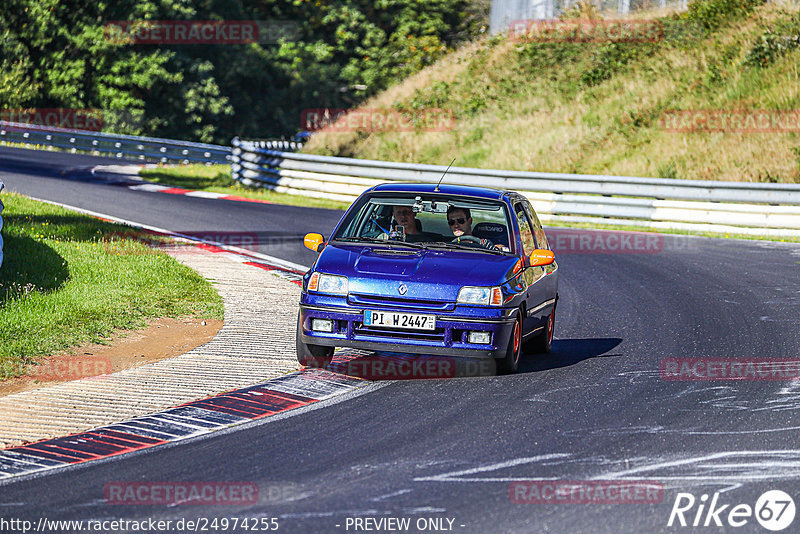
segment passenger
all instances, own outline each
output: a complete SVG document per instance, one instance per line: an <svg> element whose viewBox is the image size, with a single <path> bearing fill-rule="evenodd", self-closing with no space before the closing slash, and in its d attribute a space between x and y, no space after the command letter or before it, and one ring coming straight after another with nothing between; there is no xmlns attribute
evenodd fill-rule
<svg viewBox="0 0 800 534"><path fill-rule="evenodd" d="M393 208L393 216L397 224L396 231L401 232L404 240L411 242L418 242L439 241L443 239L442 235L421 230L421 223L416 218L416 214L410 206L395 205Z"/></svg>
<svg viewBox="0 0 800 534"><path fill-rule="evenodd" d="M402 227L402 232L405 235L416 235L420 233L417 227L416 214L410 206L397 206L393 206L393 216L399 227Z"/></svg>

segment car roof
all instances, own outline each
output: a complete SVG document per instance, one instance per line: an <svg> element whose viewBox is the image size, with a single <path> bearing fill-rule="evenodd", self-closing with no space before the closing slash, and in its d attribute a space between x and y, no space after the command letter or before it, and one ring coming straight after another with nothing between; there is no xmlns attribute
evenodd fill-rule
<svg viewBox="0 0 800 534"><path fill-rule="evenodd" d="M437 184L433 183L400 182L386 183L375 186L368 191L372 192L421 193L436 193L476 197L496 200L500 200L509 191L481 187L446 184L444 183L439 186L437 192Z"/></svg>

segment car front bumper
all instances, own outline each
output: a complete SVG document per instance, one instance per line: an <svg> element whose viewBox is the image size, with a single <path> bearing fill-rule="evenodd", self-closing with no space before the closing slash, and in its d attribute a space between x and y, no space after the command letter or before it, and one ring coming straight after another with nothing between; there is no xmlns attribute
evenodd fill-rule
<svg viewBox="0 0 800 534"><path fill-rule="evenodd" d="M518 309L494 309L495 317L465 317L448 314L436 314L436 328L434 332L367 327L363 325L364 308L309 305L300 303L300 336L303 343L315 345L343 347L377 351L385 351L459 357L482 358L504 358ZM468 344L467 334L471 331L491 332L490 344ZM311 331L311 322L313 318L333 320L333 332ZM389 311L409 312L407 309L384 310Z"/></svg>

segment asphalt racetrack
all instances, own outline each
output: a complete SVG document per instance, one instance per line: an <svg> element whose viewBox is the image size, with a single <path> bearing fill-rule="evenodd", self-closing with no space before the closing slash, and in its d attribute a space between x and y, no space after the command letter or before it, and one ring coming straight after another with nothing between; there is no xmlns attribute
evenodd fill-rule
<svg viewBox="0 0 800 534"><path fill-rule="evenodd" d="M769 532L762 524L778 526L795 510L774 494L759 499L767 490L781 490L800 503L800 381L787 374L742 374L743 380L720 380L720 371L705 370L705 378L685 381L682 364L740 361L798 361L800 333L800 246L779 243L671 237L651 253L558 253L560 294L553 352L546 356L526 356L517 375L431 380L396 380L358 394L196 439L0 483L0 517L30 520L172 520L219 521L208 532L222 532L220 518L259 518L262 532L273 517L281 532L301 533L450 531L467 533L542 532ZM337 211L217 200L142 192L94 178L79 167L109 162L105 159L2 148L0 152L0 178L9 190L175 231L250 232L270 237L262 252L308 266L315 255L302 247L302 234L312 230L328 235L340 215ZM259 486L258 502L241 505L112 505L103 490L117 482L241 482ZM656 491L650 495L629 489L637 483ZM564 488L578 486L584 493L565 496ZM799 517L783 531L798 533Z"/></svg>

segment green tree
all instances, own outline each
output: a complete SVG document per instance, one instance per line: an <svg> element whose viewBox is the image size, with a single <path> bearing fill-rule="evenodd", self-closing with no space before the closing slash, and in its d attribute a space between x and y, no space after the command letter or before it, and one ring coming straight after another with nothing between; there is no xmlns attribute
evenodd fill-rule
<svg viewBox="0 0 800 534"><path fill-rule="evenodd" d="M227 144L232 136L261 137L291 134L300 128L300 112L307 107L349 107L435 61L450 49L480 31L487 12L487 0L230 0L132 0L90 2L86 0L7 0L0 17L0 108L41 107L96 108L104 111L105 129L122 133L153 135ZM204 45L148 45L124 43L109 38L107 24L112 21L191 20L247 20L288 21L296 24L299 38L272 44Z"/></svg>

